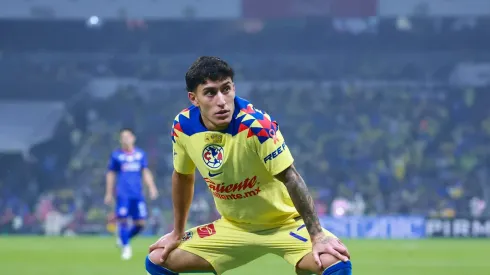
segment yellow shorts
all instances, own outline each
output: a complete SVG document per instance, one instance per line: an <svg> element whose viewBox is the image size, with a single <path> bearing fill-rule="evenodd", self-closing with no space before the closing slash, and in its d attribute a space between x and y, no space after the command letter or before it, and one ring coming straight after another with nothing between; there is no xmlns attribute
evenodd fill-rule
<svg viewBox="0 0 490 275"><path fill-rule="evenodd" d="M243 265L266 254L272 253L284 258L288 262L295 267L302 258L311 251L312 247L309 239L309 235L302 220L276 228L257 231L245 231L222 218L210 224L196 227L187 231L179 248L199 256L208 261L219 275L226 271ZM334 236L333 234L324 229L327 236Z"/></svg>

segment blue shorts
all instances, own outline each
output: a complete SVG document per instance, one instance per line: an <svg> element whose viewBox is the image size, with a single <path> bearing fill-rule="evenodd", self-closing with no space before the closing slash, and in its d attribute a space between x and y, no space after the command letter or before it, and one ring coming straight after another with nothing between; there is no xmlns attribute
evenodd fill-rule
<svg viewBox="0 0 490 275"><path fill-rule="evenodd" d="M117 218L126 218L130 217L134 220L139 220L147 218L147 207L144 199L121 198L116 198L116 204L115 213Z"/></svg>

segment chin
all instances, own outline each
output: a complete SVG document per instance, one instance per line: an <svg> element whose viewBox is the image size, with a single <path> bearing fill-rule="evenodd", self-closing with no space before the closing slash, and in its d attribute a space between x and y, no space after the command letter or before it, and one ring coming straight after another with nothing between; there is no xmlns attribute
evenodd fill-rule
<svg viewBox="0 0 490 275"><path fill-rule="evenodd" d="M225 119L218 119L213 123L217 126L221 128L221 127L225 127L229 125L230 124L232 119L231 120L231 116Z"/></svg>

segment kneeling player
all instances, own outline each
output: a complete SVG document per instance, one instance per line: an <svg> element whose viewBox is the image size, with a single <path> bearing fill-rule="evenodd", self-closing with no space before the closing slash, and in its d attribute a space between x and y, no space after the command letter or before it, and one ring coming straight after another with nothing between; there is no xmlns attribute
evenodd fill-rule
<svg viewBox="0 0 490 275"><path fill-rule="evenodd" d="M247 101L236 96L233 80L234 73L227 63L218 58L201 56L190 68L186 75L188 96L193 106L178 114L173 124L172 135L174 155L174 171L172 176L174 215L174 230L161 238L151 246L146 262L147 271L152 275L173 274L192 272L212 272L220 274L269 253L281 256L296 269L297 274L348 275L352 269L347 248L333 235L322 228L314 208L314 203L303 180L293 165L293 159L276 122L267 114L255 108ZM215 199L216 206L222 218L212 223L194 228L188 231L184 230L194 190L194 172L196 167L204 178Z"/></svg>

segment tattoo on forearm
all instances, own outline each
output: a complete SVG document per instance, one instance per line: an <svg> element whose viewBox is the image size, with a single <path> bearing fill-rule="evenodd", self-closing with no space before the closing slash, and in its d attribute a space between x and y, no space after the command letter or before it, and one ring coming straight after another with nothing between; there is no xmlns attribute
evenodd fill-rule
<svg viewBox="0 0 490 275"><path fill-rule="evenodd" d="M303 219L310 236L314 236L322 232L322 229L316 212L314 203L313 199L309 193L308 189L304 181L293 165L278 176L279 179L284 183L295 206L297 210Z"/></svg>

